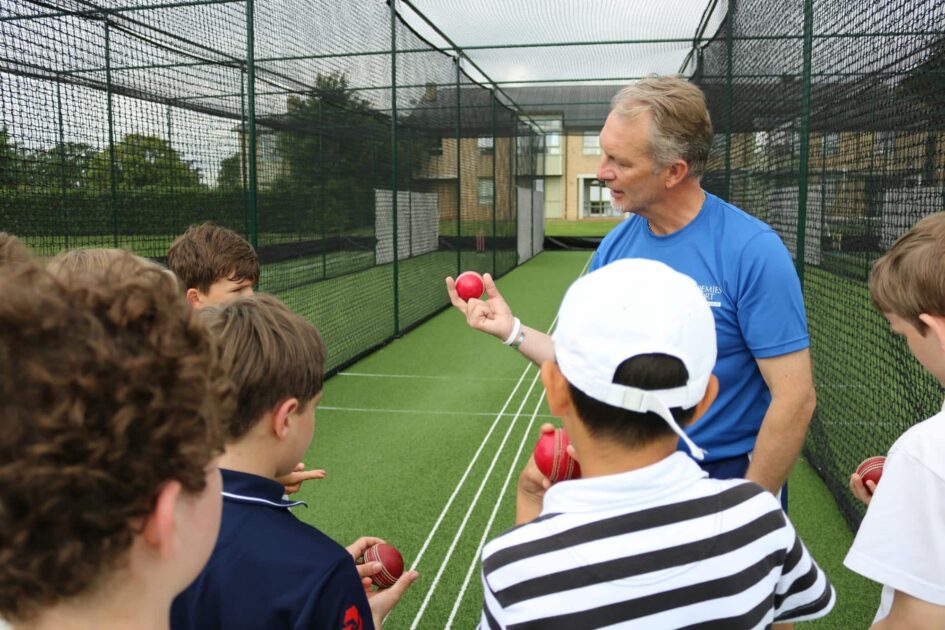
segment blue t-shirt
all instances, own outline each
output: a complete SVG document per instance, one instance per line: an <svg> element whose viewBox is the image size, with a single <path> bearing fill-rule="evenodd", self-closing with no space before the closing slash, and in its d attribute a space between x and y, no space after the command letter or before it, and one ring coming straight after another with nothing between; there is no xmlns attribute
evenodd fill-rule
<svg viewBox="0 0 945 630"><path fill-rule="evenodd" d="M368 602L352 557L345 549L318 530L298 520L288 509L302 502L283 500L283 487L275 481L255 475L222 469L224 500L220 533L208 564L192 584L174 600L171 612L171 630L256 630L273 628L305 630L372 630L374 626Z"/></svg>
<svg viewBox="0 0 945 630"><path fill-rule="evenodd" d="M745 454L753 450L758 430L772 398L755 360L779 356L808 348L809 338L800 283L791 258L779 237L769 226L707 192L700 214L681 230L665 236L655 235L644 218L633 214L607 235L596 252L590 267L592 271L618 259L641 258L657 260L693 278L702 289L711 307L716 323L718 357L714 373L720 381L719 395L706 414L686 431L693 441L707 451L705 461L709 462Z"/></svg>

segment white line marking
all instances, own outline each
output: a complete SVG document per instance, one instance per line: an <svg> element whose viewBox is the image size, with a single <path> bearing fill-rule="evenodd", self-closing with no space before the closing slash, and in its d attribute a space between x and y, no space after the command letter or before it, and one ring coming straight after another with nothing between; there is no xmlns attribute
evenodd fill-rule
<svg viewBox="0 0 945 630"><path fill-rule="evenodd" d="M352 372L340 372L336 376L364 377L369 378L415 379L448 380L474 380L497 381L515 381L516 377L498 377L480 376L460 374L448 375L396 374L372 373Z"/></svg>
<svg viewBox="0 0 945 630"><path fill-rule="evenodd" d="M538 412L546 393L543 390L523 434L517 451L509 467L501 492L495 503L487 524L484 529L475 553L470 563L463 583L445 626L446 630L450 628L461 605L470 582L474 569L478 566L483 547L495 521L498 512L508 489L514 473L518 470L519 460L525 445L529 443L529 439L532 434L535 420L539 416Z"/></svg>
<svg viewBox="0 0 945 630"><path fill-rule="evenodd" d="M484 437L480 445L449 498L446 504L436 520L431 530L414 560L411 570L416 569L446 514L454 501L492 433L503 416L514 395L532 366L530 362L523 371L518 381Z"/></svg>
<svg viewBox="0 0 945 630"><path fill-rule="evenodd" d="M499 412L445 411L397 409L365 408L331 406L319 405L318 411L336 411L360 413L397 414L430 415L482 416L512 416L512 413L505 413L504 410ZM547 418L554 417L547 414L541 414L540 417Z"/></svg>
<svg viewBox="0 0 945 630"><path fill-rule="evenodd" d="M512 431L526 403L539 380L540 373L536 373L513 419L505 433L476 492L465 513L458 529L432 582L412 624L409 630L415 630L419 623L433 595L455 549L463 533L472 513L476 507L483 491L487 484Z"/></svg>

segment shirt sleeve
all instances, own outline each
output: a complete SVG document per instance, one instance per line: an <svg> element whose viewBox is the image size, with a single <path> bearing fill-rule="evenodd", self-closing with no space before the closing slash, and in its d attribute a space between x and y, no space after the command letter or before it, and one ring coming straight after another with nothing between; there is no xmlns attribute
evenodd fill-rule
<svg viewBox="0 0 945 630"><path fill-rule="evenodd" d="M499 620L502 618L502 610L501 606L495 598L490 586L483 572L482 576L483 588L483 604L481 620L477 630L499 630L504 627Z"/></svg>
<svg viewBox="0 0 945 630"><path fill-rule="evenodd" d="M331 572L324 576L319 585L299 585L303 588L310 588L308 598L293 627L294 630L375 630L373 619L363 586L353 561L342 560Z"/></svg>
<svg viewBox="0 0 945 630"><path fill-rule="evenodd" d="M806 316L800 282L790 256L779 237L773 231L767 230L752 238L743 250L738 278L736 307L739 326L746 344L755 358L770 358L787 354L809 347L809 339Z"/></svg>
<svg viewBox="0 0 945 630"><path fill-rule="evenodd" d="M884 467L883 475L844 563L849 569L871 580L936 605L945 605L945 582L941 579L945 574L945 481L908 452L891 453Z"/></svg>
<svg viewBox="0 0 945 630"><path fill-rule="evenodd" d="M834 588L822 570L816 563L800 539L789 520L785 519L789 539L794 539L783 564L775 595L775 623L796 622L819 618L828 614L834 606L836 597Z"/></svg>

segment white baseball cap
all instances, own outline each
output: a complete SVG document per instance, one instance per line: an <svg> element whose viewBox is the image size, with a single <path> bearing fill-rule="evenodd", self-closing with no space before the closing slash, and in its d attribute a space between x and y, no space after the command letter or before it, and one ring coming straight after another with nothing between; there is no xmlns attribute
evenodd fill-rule
<svg viewBox="0 0 945 630"><path fill-rule="evenodd" d="M692 408L704 397L716 360L716 334L714 318L702 291L693 279L658 261L642 259L621 259L577 279L569 288L560 307L558 324L553 335L557 363L567 380L587 395L603 403L640 413L656 412L689 447L693 456L701 460L705 452L692 442L671 415L670 408ZM668 389L646 390L613 383L617 368L626 360L636 356L656 353L675 357L683 361L689 376L686 385Z"/></svg>

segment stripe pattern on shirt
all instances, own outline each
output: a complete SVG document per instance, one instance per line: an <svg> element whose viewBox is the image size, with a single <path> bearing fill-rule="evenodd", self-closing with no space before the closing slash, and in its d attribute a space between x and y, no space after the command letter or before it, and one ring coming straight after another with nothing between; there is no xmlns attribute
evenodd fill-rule
<svg viewBox="0 0 945 630"><path fill-rule="evenodd" d="M821 570L816 566L773 497L756 484L736 480L729 484L705 483L706 495L628 513L614 514L549 514L512 530L490 543L483 552L484 602L482 628L598 628L611 626L649 628L756 628L778 621L797 621L821 616L832 608L835 593Z"/></svg>

